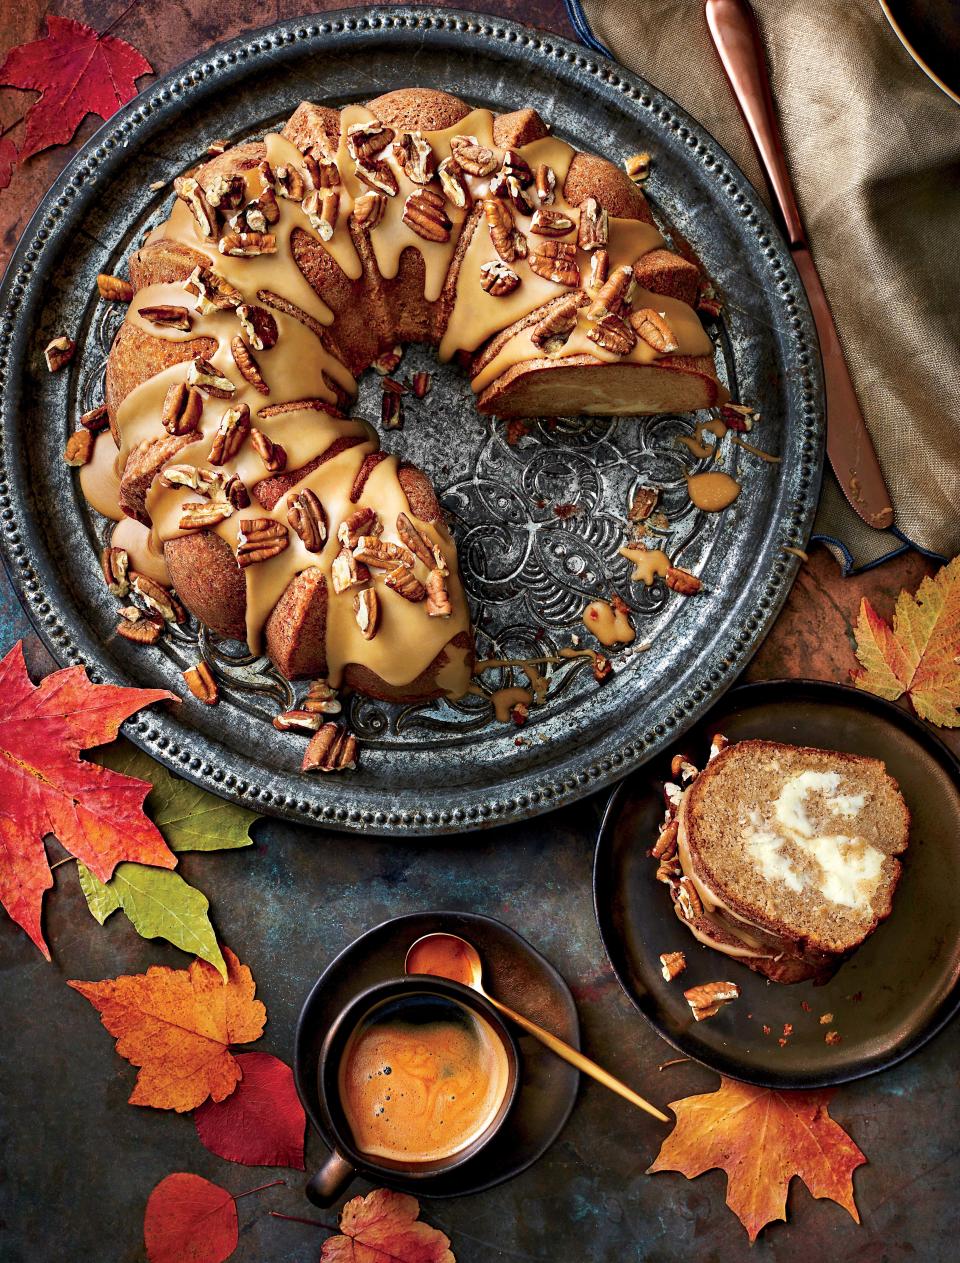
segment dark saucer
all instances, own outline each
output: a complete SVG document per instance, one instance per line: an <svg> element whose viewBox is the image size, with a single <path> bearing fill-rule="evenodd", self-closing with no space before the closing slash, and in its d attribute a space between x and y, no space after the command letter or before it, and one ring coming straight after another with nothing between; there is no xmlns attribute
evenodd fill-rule
<svg viewBox="0 0 960 1263"><path fill-rule="evenodd" d="M309 1118L329 1148L332 1140L323 1123L317 1087L318 1058L325 1033L338 1014L358 992L379 981L401 976L407 949L419 936L444 930L462 935L477 947L484 965L484 984L490 993L579 1049L579 1022L572 994L558 971L516 932L496 920L476 914L456 912L431 912L404 916L383 923L360 936L327 966L307 999L298 1022L294 1063L297 1088ZM520 1090L510 1114L495 1138L475 1157L454 1170L427 1181L405 1181L402 1176L389 1180L390 1186L422 1196L448 1197L483 1191L522 1172L546 1152L566 1123L576 1098L579 1073L525 1033L514 1030L523 1063Z"/></svg>
<svg viewBox="0 0 960 1263"><path fill-rule="evenodd" d="M728 1076L770 1087L805 1088L824 1086L868 1075L905 1058L938 1031L960 1007L960 766L947 748L907 711L854 688L812 681L790 680L749 685L733 690L671 750L620 785L610 798L599 836L594 867L594 904L604 947L623 989L655 1029L682 1053ZM698 943L676 918L665 887L656 881L649 852L663 815L663 790L673 752L682 751L701 767L717 731L734 740L756 737L866 754L882 759L900 786L912 814L911 839L891 915L826 984L775 985L736 961ZM741 997L711 1019L696 1024L682 995L685 987L726 978L739 984ZM659 953L678 950L685 952L689 968L678 980L667 984L660 973ZM831 1029L841 1036L839 1044L824 1042Z"/></svg>

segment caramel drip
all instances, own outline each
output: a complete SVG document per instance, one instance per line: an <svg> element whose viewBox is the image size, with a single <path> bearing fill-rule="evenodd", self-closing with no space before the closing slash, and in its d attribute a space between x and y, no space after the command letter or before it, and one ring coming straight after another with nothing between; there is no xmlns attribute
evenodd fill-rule
<svg viewBox="0 0 960 1263"><path fill-rule="evenodd" d="M159 542L151 529L132 518L123 517L112 530L110 545L127 551L131 568L154 579L161 584L170 585L170 580L166 564Z"/></svg>
<svg viewBox="0 0 960 1263"><path fill-rule="evenodd" d="M518 705L530 706L533 702L534 695L531 689L517 686L497 690L490 695L490 700L493 704L495 717L499 722L509 722L512 718L512 711Z"/></svg>
<svg viewBox="0 0 960 1263"><path fill-rule="evenodd" d="M732 441L753 455L768 463L781 463L781 457L773 455L758 448L746 441L740 435L734 435Z"/></svg>
<svg viewBox="0 0 960 1263"><path fill-rule="evenodd" d="M636 634L631 624L627 613L615 609L609 602L598 600L586 605L583 616L584 625L605 647L620 643L627 644L634 642Z"/></svg>
<svg viewBox="0 0 960 1263"><path fill-rule="evenodd" d="M702 510L709 512L719 512L733 503L739 495L741 488L740 483L724 472L716 471L686 475L688 494L693 505Z"/></svg>
<svg viewBox="0 0 960 1263"><path fill-rule="evenodd" d="M634 569L631 578L633 582L641 582L648 586L652 585L656 578L665 576L671 565L670 560L666 553L658 549L648 549L642 546L625 546L619 549L620 554L633 563Z"/></svg>
<svg viewBox="0 0 960 1263"><path fill-rule="evenodd" d="M120 486L118 452L109 430L104 430L96 436L92 458L79 471L81 488L88 503L103 516L116 521L123 519L124 515L119 507L119 496Z"/></svg>
<svg viewBox="0 0 960 1263"><path fill-rule="evenodd" d="M697 422L693 436L686 435L677 437L676 442L685 447L698 459L707 459L715 454L720 443L729 430L726 425L720 418L713 418L704 422ZM716 444L705 443L702 436L706 431L716 436L717 440Z"/></svg>

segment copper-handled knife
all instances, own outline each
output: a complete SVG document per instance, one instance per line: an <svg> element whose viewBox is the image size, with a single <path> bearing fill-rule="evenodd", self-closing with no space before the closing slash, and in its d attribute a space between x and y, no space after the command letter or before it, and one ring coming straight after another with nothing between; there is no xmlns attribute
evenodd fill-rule
<svg viewBox="0 0 960 1263"><path fill-rule="evenodd" d="M791 253L807 294L819 338L824 370L827 410L827 453L844 495L862 520L870 526L882 530L892 525L894 515L890 496L874 447L862 415L823 286L812 257L793 190L774 109L759 30L748 0L706 0L706 15L710 32L783 218Z"/></svg>

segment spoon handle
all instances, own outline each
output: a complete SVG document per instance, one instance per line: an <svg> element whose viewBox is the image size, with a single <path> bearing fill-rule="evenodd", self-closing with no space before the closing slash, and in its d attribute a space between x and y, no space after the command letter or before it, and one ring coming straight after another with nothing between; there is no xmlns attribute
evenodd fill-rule
<svg viewBox="0 0 960 1263"><path fill-rule="evenodd" d="M669 1123L672 1119L601 1067L565 1042L527 1018L490 996L485 995L492 1005L502 1014L542 1043L558 1056L628 1101L664 1123Z"/></svg>

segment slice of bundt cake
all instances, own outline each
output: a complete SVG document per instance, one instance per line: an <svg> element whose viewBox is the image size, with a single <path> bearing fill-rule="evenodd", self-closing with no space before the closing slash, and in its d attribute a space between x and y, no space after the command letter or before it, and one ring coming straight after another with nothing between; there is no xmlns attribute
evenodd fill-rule
<svg viewBox="0 0 960 1263"><path fill-rule="evenodd" d="M869 757L749 739L725 747L684 791L676 813L676 879L672 884L677 914L700 940L734 957L777 982L826 977L889 915L902 864L897 858L908 846L910 816L903 797L881 761Z"/></svg>
<svg viewBox="0 0 960 1263"><path fill-rule="evenodd" d="M406 341L426 342L469 366L480 409L500 413L635 413L702 408L726 397L714 370L712 346L693 309L703 279L695 263L667 249L640 189L616 166L557 141L532 109L497 116L442 92L415 87L339 111L303 102L280 133L230 149L177 180L174 211L129 260L135 294L109 356L106 391L110 425L80 477L89 500L101 511L141 523L121 536L132 569L173 583L186 607L213 630L263 649L288 677L320 675L379 697L409 700L466 691L472 666L471 622L453 544L427 477L382 451L370 427L342 414L364 369Z"/></svg>

